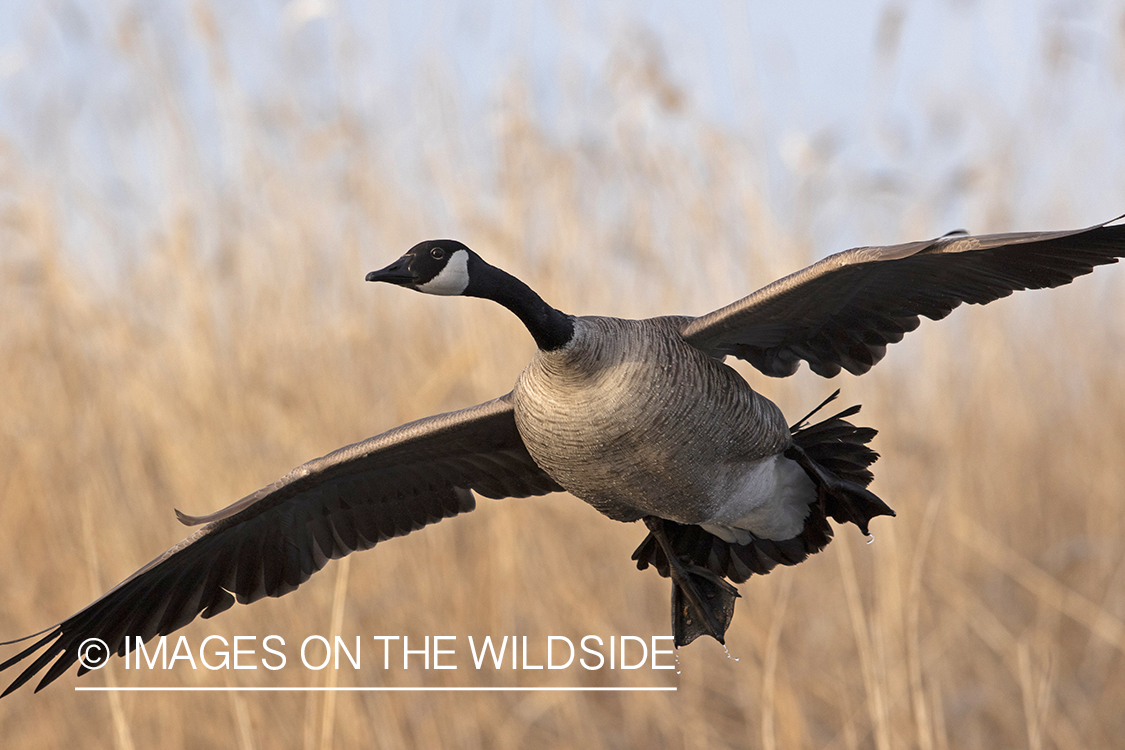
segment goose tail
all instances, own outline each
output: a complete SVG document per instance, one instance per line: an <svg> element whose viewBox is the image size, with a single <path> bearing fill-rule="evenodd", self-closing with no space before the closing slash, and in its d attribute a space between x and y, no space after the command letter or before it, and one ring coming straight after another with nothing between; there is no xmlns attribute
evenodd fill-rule
<svg viewBox="0 0 1125 750"><path fill-rule="evenodd" d="M868 446L877 433L875 429L853 425L848 419L860 411L858 404L814 424L809 424L809 419L838 396L839 390L791 427L792 443L785 455L799 464L817 487L817 495L800 534L788 540L770 540L755 536L746 544L725 541L699 526L664 520L664 532L675 556L683 563L701 568L735 583L746 582L753 574L764 575L779 564L794 565L826 547L834 534L828 518L840 523L852 522L867 536L869 520L880 515L894 516L895 512L867 488L874 478L870 468L880 455ZM631 556L641 570L653 565L662 577L670 577L670 565L665 552L650 533ZM685 645L699 635L684 624L685 610L673 603L673 629L677 636L677 646Z"/></svg>
<svg viewBox="0 0 1125 750"><path fill-rule="evenodd" d="M878 432L874 428L858 427L846 419L860 412L860 405L855 405L815 424L807 425L807 417L791 427L793 443L784 455L800 464L817 487L819 504L825 514L838 523L853 522L865 535L869 535L868 524L873 517L883 515L894 516L895 512L867 488L874 476L869 468L880 456L868 445Z"/></svg>

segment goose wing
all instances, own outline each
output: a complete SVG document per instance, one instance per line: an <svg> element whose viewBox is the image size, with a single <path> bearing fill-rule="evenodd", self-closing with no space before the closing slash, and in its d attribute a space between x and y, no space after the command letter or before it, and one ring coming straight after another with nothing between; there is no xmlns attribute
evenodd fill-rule
<svg viewBox="0 0 1125 750"><path fill-rule="evenodd" d="M490 498L542 495L562 489L534 463L517 431L508 395L477 406L412 422L302 465L278 481L210 516L192 517L177 513L186 524L207 524L139 570L101 598L60 624L22 640L45 634L42 639L0 665L1 672L47 646L2 694L11 693L54 661L35 690L43 689L76 662L81 644L90 637L103 640L111 653L125 654L125 636L139 636L146 641L185 626L201 613L205 619L226 610L237 601L243 604L292 591L331 560L475 508L473 491Z"/></svg>
<svg viewBox="0 0 1125 750"><path fill-rule="evenodd" d="M969 236L958 232L932 240L882 247L862 247L841 252L767 286L742 300L693 320L681 330L685 341L714 356L735 355L769 376L784 377L795 373L802 359L820 376L833 377L843 369L854 374L864 374L885 355L886 345L897 342L919 325L919 316L940 320L963 302L984 304L1019 290L1059 286L1125 255L1125 226L1104 224L1080 230Z"/></svg>

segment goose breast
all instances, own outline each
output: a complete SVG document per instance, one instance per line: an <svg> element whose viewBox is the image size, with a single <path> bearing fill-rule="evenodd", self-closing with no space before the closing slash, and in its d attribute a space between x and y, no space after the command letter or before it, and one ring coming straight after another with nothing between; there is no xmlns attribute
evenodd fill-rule
<svg viewBox="0 0 1125 750"><path fill-rule="evenodd" d="M688 319L672 317L638 320L597 317L576 318L574 336L566 346L550 352L539 351L517 381L513 394L515 422L533 459L561 486L615 520L631 521L650 514L684 523L703 523L716 517L735 495L743 492L748 472L789 445L790 433L779 407L753 391L737 372L683 341L679 331Z"/></svg>

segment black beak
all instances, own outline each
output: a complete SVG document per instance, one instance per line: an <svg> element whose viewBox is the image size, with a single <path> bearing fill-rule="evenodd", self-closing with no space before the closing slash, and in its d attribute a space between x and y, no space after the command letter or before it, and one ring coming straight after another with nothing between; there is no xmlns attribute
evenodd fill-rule
<svg viewBox="0 0 1125 750"><path fill-rule="evenodd" d="M365 278L366 281L375 282L380 281L402 286L411 285L414 281L413 275L408 268L408 259L404 258L400 258L388 266L382 269L368 273Z"/></svg>

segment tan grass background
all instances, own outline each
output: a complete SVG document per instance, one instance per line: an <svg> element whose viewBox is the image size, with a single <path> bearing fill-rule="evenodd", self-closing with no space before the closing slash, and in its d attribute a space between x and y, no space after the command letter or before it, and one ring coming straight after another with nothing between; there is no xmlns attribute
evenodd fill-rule
<svg viewBox="0 0 1125 750"><path fill-rule="evenodd" d="M199 185L190 167L193 136L174 99L153 103L175 157L158 168L184 185L159 211L136 252L101 284L67 238L66 200L18 151L0 149L6 191L0 222L0 638L26 634L71 614L185 534L171 512L208 513L274 479L304 460L415 418L489 399L508 390L534 346L513 316L486 301L437 299L363 284L362 275L445 226L568 312L635 316L706 312L813 260L809 206L783 219L759 183L761 156L691 113L657 66L618 75L609 136L600 144L562 145L540 129L518 84L509 87L488 140L499 168L484 178L460 149L456 105L438 106L439 127L425 164L429 200L415 198L395 177L392 148L346 112L313 126L282 111L261 112L231 94L231 116L250 136L234 181L221 191ZM7 747L459 747L1034 748L1118 748L1125 729L1125 271L1113 266L1058 292L1034 293L924 325L868 376L825 382L809 374L774 382L743 368L748 378L796 419L837 385L879 432L875 489L900 515L875 521L870 545L851 527L807 563L747 582L729 637L730 653L702 641L680 652L681 673L403 671L159 674L127 672L118 663L80 680L69 674L38 695L26 688L0 702L0 745ZM663 635L668 633L668 584L628 560L643 530L610 522L567 495L530 500L481 501L478 511L331 565L293 595L240 608L184 630L195 644L210 634L387 635ZM678 692L658 694L102 694L73 692L75 685L292 685L676 685ZM1024 175L1003 153L985 153L969 165L977 176L963 196L981 231L1051 228L1092 220L1055 195L1034 227L1007 192ZM880 240L913 239L942 232L920 194ZM252 142L267 135L291 146L285 158ZM811 207L822 175L814 163L803 185ZM679 122L677 139L661 139L652 119ZM122 22L121 49L144 60ZM200 34L222 35L201 10ZM213 87L230 85L217 63Z"/></svg>

